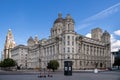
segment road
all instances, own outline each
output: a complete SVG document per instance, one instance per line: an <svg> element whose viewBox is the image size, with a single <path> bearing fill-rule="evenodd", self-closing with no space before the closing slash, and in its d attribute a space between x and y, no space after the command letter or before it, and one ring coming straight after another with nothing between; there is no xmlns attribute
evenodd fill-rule
<svg viewBox="0 0 120 80"><path fill-rule="evenodd" d="M39 72L4 72L0 71L0 80L120 80L120 72L118 71L107 71L96 73L96 74L92 72L75 72L71 75L73 76L64 76L63 72L58 72L52 73L53 77L39 78L38 75L39 77Z"/></svg>

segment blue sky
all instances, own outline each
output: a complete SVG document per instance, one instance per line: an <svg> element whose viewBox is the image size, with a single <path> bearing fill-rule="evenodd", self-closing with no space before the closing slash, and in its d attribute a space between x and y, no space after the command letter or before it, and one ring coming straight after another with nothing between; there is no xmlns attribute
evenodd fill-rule
<svg viewBox="0 0 120 80"><path fill-rule="evenodd" d="M77 33L84 35L90 36L90 33L91 29L98 27L103 28L101 29L106 30L111 33L112 51L118 50L119 47L120 49L120 0L0 0L0 43L1 41L0 47L0 51L2 51L4 47L5 39L8 29L12 29L12 30L16 44L26 44L27 40L30 36L35 37L33 36L38 35L39 39L46 38L50 35L50 29L52 28L53 24L53 23L58 16L58 13L62 13L63 17L65 17L67 13L71 14L71 15L75 21L75 29Z"/></svg>

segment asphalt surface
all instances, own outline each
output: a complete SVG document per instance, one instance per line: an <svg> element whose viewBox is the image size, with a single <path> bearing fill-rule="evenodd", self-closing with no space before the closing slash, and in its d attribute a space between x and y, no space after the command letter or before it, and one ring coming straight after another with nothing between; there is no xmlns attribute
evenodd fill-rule
<svg viewBox="0 0 120 80"><path fill-rule="evenodd" d="M40 76L40 72L32 71L11 71L13 72L9 71L11 72L5 71L0 71L0 80L120 80L120 71L104 71L96 73L92 72L86 72L88 71L84 72L83 71L81 72L82 71L73 72L72 76L64 76L64 72L56 72L49 74L52 75L52 77L48 77L48 75L46 72L46 77L41 77L41 78L37 76Z"/></svg>

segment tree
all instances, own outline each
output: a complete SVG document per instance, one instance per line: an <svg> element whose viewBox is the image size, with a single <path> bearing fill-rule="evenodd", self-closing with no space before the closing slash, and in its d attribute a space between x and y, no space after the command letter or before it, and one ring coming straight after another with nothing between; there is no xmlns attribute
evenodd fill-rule
<svg viewBox="0 0 120 80"><path fill-rule="evenodd" d="M16 62L12 59L8 58L6 59L5 59L0 63L0 67L7 68L13 67L16 66Z"/></svg>
<svg viewBox="0 0 120 80"><path fill-rule="evenodd" d="M3 61L0 62L0 67L3 67Z"/></svg>
<svg viewBox="0 0 120 80"><path fill-rule="evenodd" d="M47 69L51 69L50 63L47 64Z"/></svg>
<svg viewBox="0 0 120 80"><path fill-rule="evenodd" d="M117 66L118 66L118 69L120 69L120 58L118 57L116 57L115 60L114 64L112 65Z"/></svg>
<svg viewBox="0 0 120 80"><path fill-rule="evenodd" d="M47 68L50 69L54 70L53 71L53 72L58 69L59 65L58 61L56 60L51 60L48 64Z"/></svg>

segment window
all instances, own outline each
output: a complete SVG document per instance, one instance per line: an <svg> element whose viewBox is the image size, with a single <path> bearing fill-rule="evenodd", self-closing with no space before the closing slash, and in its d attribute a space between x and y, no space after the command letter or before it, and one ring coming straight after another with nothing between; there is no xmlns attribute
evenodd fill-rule
<svg viewBox="0 0 120 80"><path fill-rule="evenodd" d="M99 53L100 55L101 57L101 47Z"/></svg>
<svg viewBox="0 0 120 80"><path fill-rule="evenodd" d="M57 30L55 30L55 34L57 34Z"/></svg>
<svg viewBox="0 0 120 80"><path fill-rule="evenodd" d="M70 28L70 24L68 24L68 31Z"/></svg>
<svg viewBox="0 0 120 80"><path fill-rule="evenodd" d="M74 42L72 42L72 47L74 44Z"/></svg>
<svg viewBox="0 0 120 80"><path fill-rule="evenodd" d="M67 41L67 44L70 45L70 41Z"/></svg>
<svg viewBox="0 0 120 80"><path fill-rule="evenodd" d="M60 34L60 29L58 29L58 30Z"/></svg>
<svg viewBox="0 0 120 80"><path fill-rule="evenodd" d="M68 41L70 38L70 36L67 36Z"/></svg>
<svg viewBox="0 0 120 80"><path fill-rule="evenodd" d="M65 40L65 36L64 35L63 40Z"/></svg>
<svg viewBox="0 0 120 80"><path fill-rule="evenodd" d="M103 51L103 57L105 55L104 52L104 48Z"/></svg>
<svg viewBox="0 0 120 80"><path fill-rule="evenodd" d="M65 46L65 42L64 40L64 44Z"/></svg>
<svg viewBox="0 0 120 80"><path fill-rule="evenodd" d="M55 52L55 46L53 44L53 55Z"/></svg>
<svg viewBox="0 0 120 80"><path fill-rule="evenodd" d="M52 46L50 46L50 52L52 55Z"/></svg>
<svg viewBox="0 0 120 80"><path fill-rule="evenodd" d="M64 54L65 52L65 47L64 49Z"/></svg>
<svg viewBox="0 0 120 80"><path fill-rule="evenodd" d="M72 48L72 52L74 53L74 48Z"/></svg>
<svg viewBox="0 0 120 80"><path fill-rule="evenodd" d="M54 31L53 29L53 33L54 35Z"/></svg>
<svg viewBox="0 0 120 80"><path fill-rule="evenodd" d="M47 47L47 53L49 56L49 47Z"/></svg>
<svg viewBox="0 0 120 80"><path fill-rule="evenodd" d="M72 36L72 40L74 41L74 36Z"/></svg>
<svg viewBox="0 0 120 80"><path fill-rule="evenodd" d="M44 48L44 53L46 56L46 48Z"/></svg>
<svg viewBox="0 0 120 80"><path fill-rule="evenodd" d="M68 46L68 51L66 52L70 52L70 48Z"/></svg>
<svg viewBox="0 0 120 80"><path fill-rule="evenodd" d="M82 66L82 61L80 61L80 66Z"/></svg>

